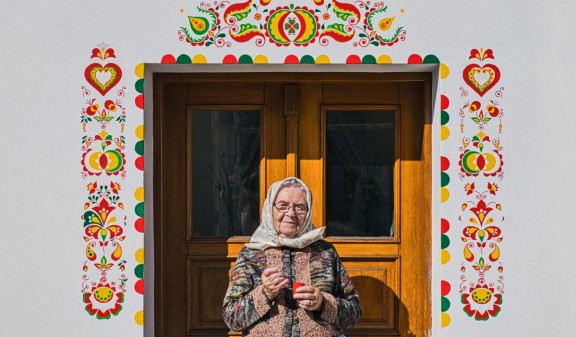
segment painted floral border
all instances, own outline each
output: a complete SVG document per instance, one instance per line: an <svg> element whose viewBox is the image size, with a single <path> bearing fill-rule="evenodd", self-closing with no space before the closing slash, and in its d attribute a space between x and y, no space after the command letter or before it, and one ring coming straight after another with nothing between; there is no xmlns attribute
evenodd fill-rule
<svg viewBox="0 0 576 337"><path fill-rule="evenodd" d="M179 40L193 47L197 46L227 48L243 43L253 43L255 47L262 47L268 44L278 47L294 46L299 47L306 47L311 45L323 47L332 44L345 44L351 47L392 46L405 40L407 33L405 27L401 25L404 9L396 7L398 2L317 0L297 4L271 0L247 1L218 1L201 2L189 8L179 10L187 16L178 32Z"/></svg>

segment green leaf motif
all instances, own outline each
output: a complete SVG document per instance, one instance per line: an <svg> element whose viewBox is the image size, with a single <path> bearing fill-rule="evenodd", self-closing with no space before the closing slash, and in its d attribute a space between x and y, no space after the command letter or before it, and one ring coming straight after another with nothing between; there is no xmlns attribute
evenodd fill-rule
<svg viewBox="0 0 576 337"><path fill-rule="evenodd" d="M338 18L339 18L345 21L353 14L349 13L343 12L340 11L334 10L334 12Z"/></svg>
<svg viewBox="0 0 576 337"><path fill-rule="evenodd" d="M344 24L339 24L335 23L328 26L328 29L332 29L340 32L345 34L345 31Z"/></svg>
<svg viewBox="0 0 576 337"><path fill-rule="evenodd" d="M89 210L84 213L84 225L82 226L86 227L90 225L97 225L101 227L102 225L102 221L100 217L96 212Z"/></svg>
<svg viewBox="0 0 576 337"><path fill-rule="evenodd" d="M249 9L243 12L237 13L232 14L232 17L233 16L239 21L247 17L251 11L251 9Z"/></svg>
<svg viewBox="0 0 576 337"><path fill-rule="evenodd" d="M392 37L387 39L380 36L379 37L381 40L387 43L390 43L396 40L399 34L402 30L404 28L403 26L398 28Z"/></svg>
<svg viewBox="0 0 576 337"><path fill-rule="evenodd" d="M240 27L238 34L239 35L247 31L258 29L259 28L255 25L251 24L241 24Z"/></svg>
<svg viewBox="0 0 576 337"><path fill-rule="evenodd" d="M386 12L387 8L387 6L383 8L382 9L373 11L368 15L367 20L368 23L371 30L375 30L375 28L373 27L377 26L377 23L374 22L375 17L380 14Z"/></svg>

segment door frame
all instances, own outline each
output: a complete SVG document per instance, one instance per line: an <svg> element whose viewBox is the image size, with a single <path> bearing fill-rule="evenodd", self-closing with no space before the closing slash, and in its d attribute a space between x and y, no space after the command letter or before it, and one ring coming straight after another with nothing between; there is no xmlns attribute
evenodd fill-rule
<svg viewBox="0 0 576 337"><path fill-rule="evenodd" d="M157 293L154 282L155 278L154 197L154 131L154 78L156 74L163 73L265 73L275 73L279 72L300 74L311 72L341 73L344 77L346 73L370 73L381 74L386 77L398 73L418 73L426 72L431 73L431 88L425 88L431 91L431 95L426 97L425 106L425 124L430 126L431 178L439 175L439 160L435 154L439 152L438 133L436 104L439 75L439 64L414 64L406 65L396 64L374 65L342 65L338 64L324 65L293 65L273 64L251 65L199 64L145 64L144 90L145 94L144 103L144 155L145 159L144 170L144 188L148 197L144 200L146 224L144 234L145 267L144 272L145 285L144 300L144 311L151 314L144 314L144 337L153 337L155 333L155 297ZM428 269L431 273L429 286L431 298L429 302L431 306L430 311L432 315L430 328L432 332L434 318L438 311L433 309L438 306L432 295L432 289L439 288L439 280L434 276L433 269L438 260L433 253L434 249L437 245L434 234L438 223L439 196L433 192L439 189L438 180L432 179L430 195L431 199L431 206L429 223L431 232L427 235L431 241L428 262Z"/></svg>

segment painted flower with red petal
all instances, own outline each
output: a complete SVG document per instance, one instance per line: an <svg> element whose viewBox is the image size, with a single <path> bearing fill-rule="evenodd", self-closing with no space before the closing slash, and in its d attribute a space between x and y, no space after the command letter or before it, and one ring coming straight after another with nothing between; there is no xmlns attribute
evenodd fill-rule
<svg viewBox="0 0 576 337"><path fill-rule="evenodd" d="M493 117L498 117L500 114L500 110L494 105L487 105L486 108L487 112Z"/></svg>
<svg viewBox="0 0 576 337"><path fill-rule="evenodd" d="M482 226L487 216L493 209L494 208L488 207L487 207L486 203L482 200L480 200L476 206L469 209L471 210L476 216L479 221L480 226L481 224Z"/></svg>
<svg viewBox="0 0 576 337"><path fill-rule="evenodd" d="M98 186L97 182L92 182L87 185L87 188L90 194L93 194L96 190Z"/></svg>
<svg viewBox="0 0 576 337"><path fill-rule="evenodd" d="M469 105L468 110L471 114L472 113L476 112L481 106L481 103L478 101L474 101Z"/></svg>
<svg viewBox="0 0 576 337"><path fill-rule="evenodd" d="M113 182L111 182L110 185L110 187L113 193L118 194L118 193L121 188L120 184Z"/></svg>
<svg viewBox="0 0 576 337"><path fill-rule="evenodd" d="M116 104L111 100L106 100L104 104L104 107L109 110L115 112L117 108L116 109Z"/></svg>
<svg viewBox="0 0 576 337"><path fill-rule="evenodd" d="M486 321L491 317L495 317L501 312L502 294L498 294L494 293L494 288L490 287L485 284L478 284L478 285L469 289L469 293L462 294L461 301L464 306L463 310L469 317L473 317L479 321Z"/></svg>
<svg viewBox="0 0 576 337"><path fill-rule="evenodd" d="M98 283L98 285L92 287L90 291L85 292L83 295L83 300L86 304L85 309L91 316L94 316L98 319L108 319L119 314L122 309L122 304L124 301L124 293L117 291L116 287L107 283Z"/></svg>
<svg viewBox="0 0 576 337"><path fill-rule="evenodd" d="M92 209L85 212L83 217L84 221L85 233L87 237L92 237L97 240L107 241L107 239L112 240L118 237L118 239L122 240L123 228L116 224L117 218L109 215L114 211L115 207L111 206L106 199L102 199L98 206L93 207Z"/></svg>
<svg viewBox="0 0 576 337"><path fill-rule="evenodd" d="M97 104L92 104L94 105L90 105L85 111L88 116L93 116L97 113L99 109L99 105Z"/></svg>
<svg viewBox="0 0 576 337"><path fill-rule="evenodd" d="M465 190L467 194L468 195L472 194L474 192L475 188L475 187L474 183L469 183L471 184L466 184L465 186Z"/></svg>
<svg viewBox="0 0 576 337"><path fill-rule="evenodd" d="M494 194L492 195L496 195L496 193L498 190L498 186L496 184L492 183L488 183L487 186L489 193Z"/></svg>

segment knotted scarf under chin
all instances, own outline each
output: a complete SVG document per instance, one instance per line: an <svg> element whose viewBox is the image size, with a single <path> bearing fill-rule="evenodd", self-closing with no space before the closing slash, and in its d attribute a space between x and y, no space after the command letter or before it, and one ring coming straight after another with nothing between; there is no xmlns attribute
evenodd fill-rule
<svg viewBox="0 0 576 337"><path fill-rule="evenodd" d="M281 181L275 182L270 188L262 209L262 222L252 236L250 242L245 246L252 249L264 249L272 247L287 247L299 249L303 248L318 240L322 240L325 227L317 228L314 227L311 220L312 216L312 196L308 187L300 180L291 176ZM303 227L299 234L293 238L284 238L279 236L273 224L273 204L280 189L283 182L288 180L296 180L303 186L306 193L307 209L309 210L303 223Z"/></svg>

